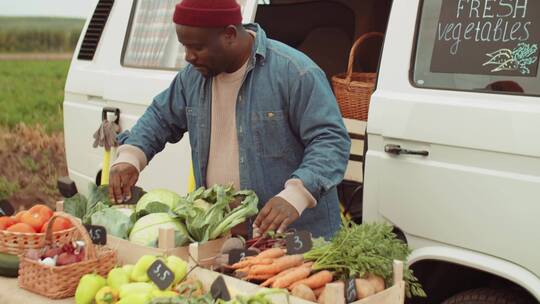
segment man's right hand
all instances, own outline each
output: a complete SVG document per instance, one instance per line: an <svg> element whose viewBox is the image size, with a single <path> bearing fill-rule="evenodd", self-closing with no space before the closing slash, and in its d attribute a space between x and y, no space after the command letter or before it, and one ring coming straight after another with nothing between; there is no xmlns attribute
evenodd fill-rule
<svg viewBox="0 0 540 304"><path fill-rule="evenodd" d="M125 202L131 199L131 190L137 181L139 176L139 173L136 167L128 163L120 163L113 165L110 171L109 186L109 198L112 202L121 203Z"/></svg>

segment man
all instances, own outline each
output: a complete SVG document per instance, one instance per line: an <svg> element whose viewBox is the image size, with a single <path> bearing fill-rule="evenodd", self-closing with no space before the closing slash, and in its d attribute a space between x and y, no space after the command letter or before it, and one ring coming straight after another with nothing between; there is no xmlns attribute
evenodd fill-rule
<svg viewBox="0 0 540 304"><path fill-rule="evenodd" d="M252 225L255 235L271 230L282 232L289 227L311 231L314 236L330 237L339 229L340 217L336 185L342 180L350 149L350 141L334 97L323 71L304 54L279 42L267 38L263 30L257 24L241 25L241 10L235 0L184 0L175 7L174 20L179 41L185 48L187 65L175 78L168 89L159 94L130 132L124 132L119 137L118 157L111 169L110 186L111 199L120 202L129 198L131 188L137 181L139 172L168 142L177 143L185 132L189 134L196 185L232 184L238 189L253 189L260 198L259 213Z"/></svg>

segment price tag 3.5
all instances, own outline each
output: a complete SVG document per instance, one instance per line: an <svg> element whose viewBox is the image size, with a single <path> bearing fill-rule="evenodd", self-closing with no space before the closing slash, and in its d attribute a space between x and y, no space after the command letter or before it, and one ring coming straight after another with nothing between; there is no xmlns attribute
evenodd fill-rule
<svg viewBox="0 0 540 304"><path fill-rule="evenodd" d="M164 262L160 260L156 260L148 269L147 273L152 282L156 284L160 290L164 290L168 288L174 280L174 274L172 270L168 268Z"/></svg>
<svg viewBox="0 0 540 304"><path fill-rule="evenodd" d="M94 244L99 245L105 245L107 242L107 233L105 227L101 226L93 225L84 225L88 232L91 239Z"/></svg>
<svg viewBox="0 0 540 304"><path fill-rule="evenodd" d="M230 301L231 297L227 287L223 278L220 274L212 284L210 290L211 295L213 299L221 299L226 301Z"/></svg>
<svg viewBox="0 0 540 304"><path fill-rule="evenodd" d="M257 254L257 252L253 250L234 249L229 252L229 265L231 265L238 262L244 258L248 256L256 256Z"/></svg>
<svg viewBox="0 0 540 304"><path fill-rule="evenodd" d="M307 231L298 231L293 234L286 237L286 242L287 254L302 254L312 249L312 244L311 233Z"/></svg>
<svg viewBox="0 0 540 304"><path fill-rule="evenodd" d="M358 297L354 278L351 278L347 280L346 279L345 294L346 303L350 303L356 301Z"/></svg>

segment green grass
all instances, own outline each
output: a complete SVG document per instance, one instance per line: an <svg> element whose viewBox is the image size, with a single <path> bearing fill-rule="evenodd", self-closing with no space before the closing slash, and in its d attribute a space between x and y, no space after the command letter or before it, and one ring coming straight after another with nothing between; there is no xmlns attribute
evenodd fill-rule
<svg viewBox="0 0 540 304"><path fill-rule="evenodd" d="M33 30L37 29L45 31L60 31L82 30L85 21L84 19L72 18L46 17L16 17L0 16L0 29L7 31Z"/></svg>
<svg viewBox="0 0 540 304"><path fill-rule="evenodd" d="M30 125L39 124L43 125L48 132L61 131L63 126L62 106L65 82L70 63L69 60L45 61L36 61L16 60L14 61L0 61L0 125L12 127L21 122Z"/></svg>

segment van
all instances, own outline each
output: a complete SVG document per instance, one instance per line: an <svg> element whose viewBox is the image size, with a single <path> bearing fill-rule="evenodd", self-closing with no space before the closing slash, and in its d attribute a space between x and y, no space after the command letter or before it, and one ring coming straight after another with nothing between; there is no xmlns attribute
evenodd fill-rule
<svg viewBox="0 0 540 304"><path fill-rule="evenodd" d="M368 121L344 119L354 144L344 183L340 186L345 209L358 220L387 222L394 226L396 234L409 244L412 251L408 262L429 296L410 299L410 303L480 304L495 303L537 303L540 299L540 223L536 216L540 215L540 81L538 73L538 46L540 39L540 0L241 0L243 22L258 22L270 37L284 42L306 53L324 70L329 78L347 70L350 50L355 40L369 32L384 32L384 41L373 39L359 47L353 70L378 73L376 88L372 96ZM108 112L119 113L119 124L123 130L131 128L157 94L168 86L178 70L186 65L171 20L174 6L179 0L99 0L92 15L87 21L72 60L65 89L64 116L66 151L69 174L84 194L89 183L99 183L104 151L92 148L92 135ZM141 174L138 185L146 189L167 188L185 194L189 178L190 152L188 139L186 135L179 143L167 146Z"/></svg>

